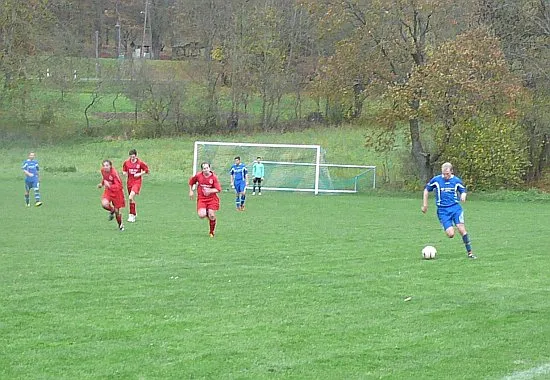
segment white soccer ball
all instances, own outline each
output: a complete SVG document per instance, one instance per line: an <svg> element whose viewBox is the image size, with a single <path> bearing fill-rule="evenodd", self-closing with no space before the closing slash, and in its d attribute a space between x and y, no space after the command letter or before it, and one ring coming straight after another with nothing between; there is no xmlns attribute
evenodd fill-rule
<svg viewBox="0 0 550 380"><path fill-rule="evenodd" d="M425 246L422 250L422 257L427 260L432 259L434 259L436 256L437 251L435 247L428 245L429 246Z"/></svg>

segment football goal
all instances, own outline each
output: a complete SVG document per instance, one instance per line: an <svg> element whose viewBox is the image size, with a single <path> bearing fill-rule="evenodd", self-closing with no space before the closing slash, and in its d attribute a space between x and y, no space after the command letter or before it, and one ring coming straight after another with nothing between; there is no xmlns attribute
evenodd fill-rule
<svg viewBox="0 0 550 380"><path fill-rule="evenodd" d="M324 161L324 152L320 145L274 144L196 141L194 145L193 174L200 171L200 164L205 161L210 163L213 170L219 178L222 187L227 188L231 185L229 171L236 155L240 157L242 162L246 164L248 169L250 178L249 185L252 186L252 165L259 156L265 168L265 175L262 190L269 190L323 193L356 193L362 190L372 189L376 187L376 166L341 164L329 164Z"/></svg>

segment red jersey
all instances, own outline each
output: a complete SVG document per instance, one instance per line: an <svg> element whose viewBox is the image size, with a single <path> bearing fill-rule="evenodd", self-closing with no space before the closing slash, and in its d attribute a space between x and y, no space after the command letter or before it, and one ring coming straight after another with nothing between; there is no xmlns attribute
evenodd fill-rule
<svg viewBox="0 0 550 380"><path fill-rule="evenodd" d="M190 186L197 184L197 197L198 201L204 200L208 200L214 198L218 198L217 193L211 193L207 195L204 194L203 188L214 188L221 192L221 186L216 175L212 171L210 176L206 177L201 171L194 176L190 178L189 183Z"/></svg>
<svg viewBox="0 0 550 380"><path fill-rule="evenodd" d="M134 162L131 161L131 159L127 159L123 164L123 169L122 167L123 172L127 173L128 177L127 182L129 187L130 186L135 183L142 183L142 176L136 177L135 178L135 174L139 173L144 172L148 174L149 173L149 169L146 163L138 159Z"/></svg>
<svg viewBox="0 0 550 380"><path fill-rule="evenodd" d="M113 192L115 191L122 190L122 182L119 175L117 171L113 168L112 167L110 171L107 171L103 168L101 168L102 179L102 183L105 187L107 191L108 188L108 190ZM108 185L106 187L105 185L107 181Z"/></svg>

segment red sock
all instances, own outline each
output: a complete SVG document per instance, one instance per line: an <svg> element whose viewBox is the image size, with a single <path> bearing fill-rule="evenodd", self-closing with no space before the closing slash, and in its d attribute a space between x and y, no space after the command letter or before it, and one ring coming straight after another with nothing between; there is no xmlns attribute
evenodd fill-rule
<svg viewBox="0 0 550 380"><path fill-rule="evenodd" d="M210 233L212 233L213 235L215 228L216 224L216 220L209 220L210 228Z"/></svg>
<svg viewBox="0 0 550 380"><path fill-rule="evenodd" d="M116 219L119 226L122 224L122 216L119 212L116 216Z"/></svg>
<svg viewBox="0 0 550 380"><path fill-rule="evenodd" d="M134 202L130 202L130 211L129 213L133 215L136 215L136 203Z"/></svg>

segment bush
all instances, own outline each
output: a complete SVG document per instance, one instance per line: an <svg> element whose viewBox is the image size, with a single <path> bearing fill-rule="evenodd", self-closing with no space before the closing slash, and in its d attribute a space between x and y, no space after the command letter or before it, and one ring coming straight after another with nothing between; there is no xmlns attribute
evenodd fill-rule
<svg viewBox="0 0 550 380"><path fill-rule="evenodd" d="M457 128L458 132L453 135L446 149L445 160L452 162L455 168L469 188L482 190L493 189L510 189L519 188L524 182L524 175L529 165L526 149L526 138L521 128L515 123L510 121L496 120L489 121L483 120L473 120L464 123Z"/></svg>

